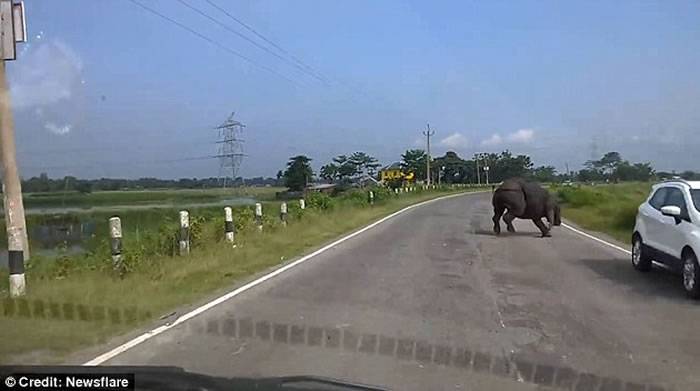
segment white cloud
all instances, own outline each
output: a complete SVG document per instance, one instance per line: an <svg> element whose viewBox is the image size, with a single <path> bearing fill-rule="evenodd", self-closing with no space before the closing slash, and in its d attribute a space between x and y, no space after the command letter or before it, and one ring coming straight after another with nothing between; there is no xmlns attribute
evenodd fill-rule
<svg viewBox="0 0 700 391"><path fill-rule="evenodd" d="M459 149L467 147L469 143L467 138L463 135L461 133L455 132L440 141L440 145L449 148Z"/></svg>
<svg viewBox="0 0 700 391"><path fill-rule="evenodd" d="M493 146L503 144L504 142L511 143L528 143L533 140L535 132L533 129L520 129L503 137L497 133L494 134L490 137L482 141L480 145L487 146Z"/></svg>
<svg viewBox="0 0 700 391"><path fill-rule="evenodd" d="M520 129L515 132L508 135L507 140L514 143L526 143L530 142L533 138L535 133L533 129Z"/></svg>
<svg viewBox="0 0 700 391"><path fill-rule="evenodd" d="M10 76L10 88L14 107L21 109L39 106L45 106L72 99L80 85L83 63L79 56L66 44L57 40L49 41L42 41L28 48L26 52L19 61L21 66L13 67Z"/></svg>
<svg viewBox="0 0 700 391"><path fill-rule="evenodd" d="M68 124L62 125L58 125L52 122L48 122L44 124L44 128L52 133L59 135L64 135L70 132L72 127L72 126Z"/></svg>
<svg viewBox="0 0 700 391"><path fill-rule="evenodd" d="M481 144L484 146L493 146L501 144L503 142L503 138L498 134L496 133L491 136L491 137L487 139L482 141Z"/></svg>

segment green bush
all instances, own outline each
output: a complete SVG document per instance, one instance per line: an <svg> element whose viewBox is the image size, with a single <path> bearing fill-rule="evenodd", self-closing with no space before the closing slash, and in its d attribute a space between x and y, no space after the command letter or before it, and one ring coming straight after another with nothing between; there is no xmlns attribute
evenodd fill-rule
<svg viewBox="0 0 700 391"><path fill-rule="evenodd" d="M382 202L383 202L396 196L395 195L394 190L390 188L382 187L376 187L371 190L374 192L375 197L375 203Z"/></svg>
<svg viewBox="0 0 700 391"><path fill-rule="evenodd" d="M332 208L334 203L332 198L328 195L323 193L315 192L310 194L306 198L307 206L310 208L320 210L327 210Z"/></svg>
<svg viewBox="0 0 700 391"><path fill-rule="evenodd" d="M250 227L253 225L255 218L254 207L245 207L247 208L236 209L233 211L233 215L235 230L238 232Z"/></svg>
<svg viewBox="0 0 700 391"><path fill-rule="evenodd" d="M351 206L358 206L360 207L368 205L368 191L364 190L356 189L351 189L342 194L340 198L344 204Z"/></svg>

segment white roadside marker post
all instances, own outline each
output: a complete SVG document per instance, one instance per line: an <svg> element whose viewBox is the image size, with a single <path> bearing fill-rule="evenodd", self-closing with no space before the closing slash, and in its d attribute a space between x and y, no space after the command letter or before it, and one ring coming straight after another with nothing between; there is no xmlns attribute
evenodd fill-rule
<svg viewBox="0 0 700 391"><path fill-rule="evenodd" d="M108 219L109 224L110 242L113 269L118 271L121 267L122 261L122 228L120 218L117 215Z"/></svg>
<svg viewBox="0 0 700 391"><path fill-rule="evenodd" d="M224 207L225 217L225 238L227 242L232 243L234 242L235 229L233 219L232 207Z"/></svg>
<svg viewBox="0 0 700 391"><path fill-rule="evenodd" d="M262 217L262 204L260 203L256 203L255 206L255 216L257 228L259 232L262 232L263 228Z"/></svg>
<svg viewBox="0 0 700 391"><path fill-rule="evenodd" d="M179 238L179 252L180 256L189 254L190 250L190 229L189 214L187 210L183 210L179 212L180 227Z"/></svg>
<svg viewBox="0 0 700 391"><path fill-rule="evenodd" d="M287 225L287 217L288 211L287 204L286 202L282 202L282 204L280 206L280 218L282 225L286 227Z"/></svg>

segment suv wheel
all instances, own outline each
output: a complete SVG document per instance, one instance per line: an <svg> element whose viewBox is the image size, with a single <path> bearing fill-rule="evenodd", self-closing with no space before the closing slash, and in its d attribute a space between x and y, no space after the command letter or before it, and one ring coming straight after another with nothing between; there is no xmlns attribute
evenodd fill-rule
<svg viewBox="0 0 700 391"><path fill-rule="evenodd" d="M635 269L639 271L646 272L650 270L652 265L652 261L644 247L641 237L639 235L635 235L633 239L632 254L632 264Z"/></svg>
<svg viewBox="0 0 700 391"><path fill-rule="evenodd" d="M682 270L683 280L683 285L688 296L694 299L700 298L700 267L696 256L691 251L683 257L683 266Z"/></svg>

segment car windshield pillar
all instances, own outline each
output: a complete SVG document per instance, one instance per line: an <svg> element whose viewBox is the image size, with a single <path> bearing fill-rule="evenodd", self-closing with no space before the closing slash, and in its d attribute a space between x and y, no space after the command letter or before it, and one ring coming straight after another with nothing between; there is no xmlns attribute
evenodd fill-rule
<svg viewBox="0 0 700 391"><path fill-rule="evenodd" d="M700 212L700 189L691 189L690 193L691 195L692 201L697 211Z"/></svg>

